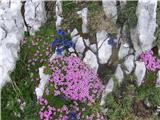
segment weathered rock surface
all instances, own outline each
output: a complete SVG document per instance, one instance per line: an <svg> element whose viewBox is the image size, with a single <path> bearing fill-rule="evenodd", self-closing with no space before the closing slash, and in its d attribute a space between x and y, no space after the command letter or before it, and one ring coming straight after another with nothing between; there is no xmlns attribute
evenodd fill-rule
<svg viewBox="0 0 160 120"><path fill-rule="evenodd" d="M19 51L19 47L20 41L23 37L23 34L25 30L25 27L23 19L21 13L21 7L22 5L20 1L9 1L11 0L6 1L2 0L4 1L1 1L0 10L0 47L0 73L1 78L0 81L0 89L4 86L7 81L10 81L10 76L11 71L13 71L15 67L16 61L18 59L18 55L17 52Z"/></svg>
<svg viewBox="0 0 160 120"><path fill-rule="evenodd" d="M122 59L128 55L130 49L128 44L126 42L125 44L121 44L118 54L119 59Z"/></svg>
<svg viewBox="0 0 160 120"><path fill-rule="evenodd" d="M85 56L83 60L85 64L86 63L88 65L97 72L99 65L98 67L97 57L96 56L92 51L88 50L85 54Z"/></svg>
<svg viewBox="0 0 160 120"><path fill-rule="evenodd" d="M39 85L35 90L37 98L42 97L45 89L45 87L49 80L49 75L45 74L44 73L45 66L43 66L39 68L39 75L41 80L40 81Z"/></svg>
<svg viewBox="0 0 160 120"><path fill-rule="evenodd" d="M25 20L27 24L28 28L29 26L29 31L31 35L34 35L34 32L38 30L39 30L40 26L45 23L47 19L46 18L45 4L44 1L40 0L27 0L25 4L25 14L24 12L25 16Z"/></svg>
<svg viewBox="0 0 160 120"><path fill-rule="evenodd" d="M117 17L117 13L116 0L102 0L103 8L105 13L107 17L111 18L113 21L114 22L116 23Z"/></svg>
<svg viewBox="0 0 160 120"><path fill-rule="evenodd" d="M16 62L16 61L18 58L19 45L24 36L24 31L26 31L27 30L25 24L24 19L21 12L22 6L22 2L19 0L2 0L0 4L0 57L0 77L1 75L0 84L0 89L4 86L7 81L10 81L10 73L14 70ZM30 27L30 32L34 32L39 26L40 28L41 23L45 22L44 11L45 13L44 4L41 0L27 0L25 4L25 19L27 23Z"/></svg>
<svg viewBox="0 0 160 120"><path fill-rule="evenodd" d="M99 61L102 65L103 64L107 63L112 54L112 46L108 44L109 37L108 39L107 34L105 31L100 31L102 32L97 32L96 36L97 36L98 51L98 55Z"/></svg>
<svg viewBox="0 0 160 120"><path fill-rule="evenodd" d="M144 62L136 61L135 64L136 62L135 75L137 78L137 83L139 87L142 83L146 72L146 68Z"/></svg>
<svg viewBox="0 0 160 120"><path fill-rule="evenodd" d="M160 87L160 69L157 74L156 86L159 87Z"/></svg>
<svg viewBox="0 0 160 120"><path fill-rule="evenodd" d="M141 48L138 36L137 27L130 29L130 34L133 46L133 47L135 51L135 57L137 58L142 52L142 48Z"/></svg>
<svg viewBox="0 0 160 120"><path fill-rule="evenodd" d="M88 27L87 29L88 23L87 17L88 15L88 8L83 8L82 10L77 12L77 13L82 19L82 32L84 33L88 33Z"/></svg>
<svg viewBox="0 0 160 120"><path fill-rule="evenodd" d="M97 51L97 49L96 44L92 44L91 46L90 44L90 48L95 54Z"/></svg>
<svg viewBox="0 0 160 120"><path fill-rule="evenodd" d="M125 59L124 64L126 68L125 72L126 74L130 74L132 72L135 65L134 64L134 55L130 55Z"/></svg>
<svg viewBox="0 0 160 120"><path fill-rule="evenodd" d="M115 74L114 74L116 79L120 82L123 82L121 81L125 78L124 77L123 71L120 64L119 63L116 69Z"/></svg>
<svg viewBox="0 0 160 120"><path fill-rule="evenodd" d="M71 37L73 38L74 37L78 34L78 30L75 28L71 33Z"/></svg>
<svg viewBox="0 0 160 120"><path fill-rule="evenodd" d="M75 45L75 49L77 53L83 54L85 47L83 40L83 38L82 37L78 37L78 39Z"/></svg>
<svg viewBox="0 0 160 120"><path fill-rule="evenodd" d="M101 108L101 111L104 113L102 114L106 114L108 110L108 108L106 106L106 101L107 95L113 91L114 83L113 78L110 78L110 79L107 84L104 91L103 91L100 104Z"/></svg>
<svg viewBox="0 0 160 120"><path fill-rule="evenodd" d="M153 42L155 39L154 35L156 28L157 24L156 26L156 12L157 4L157 0L139 0L138 3L137 13L138 19L137 29L139 37L139 42L141 47L143 51L151 49L153 46Z"/></svg>
<svg viewBox="0 0 160 120"><path fill-rule="evenodd" d="M101 106L105 106L106 100L107 95L111 92L112 92L114 85L113 77L112 79L111 77L107 84L104 91L103 91L101 100L100 104Z"/></svg>

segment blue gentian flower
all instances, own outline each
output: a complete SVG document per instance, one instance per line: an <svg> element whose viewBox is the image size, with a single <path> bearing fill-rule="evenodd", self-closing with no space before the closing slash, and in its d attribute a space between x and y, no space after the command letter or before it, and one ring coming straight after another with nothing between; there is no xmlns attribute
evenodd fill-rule
<svg viewBox="0 0 160 120"><path fill-rule="evenodd" d="M66 40L62 40L61 42L62 46L66 46L67 42Z"/></svg>
<svg viewBox="0 0 160 120"><path fill-rule="evenodd" d="M69 115L71 119L72 120L76 120L76 113L74 112L70 112Z"/></svg>
<svg viewBox="0 0 160 120"><path fill-rule="evenodd" d="M74 45L72 41L68 41L67 43L67 47L70 47L68 48L73 47L74 47Z"/></svg>
<svg viewBox="0 0 160 120"><path fill-rule="evenodd" d="M60 29L57 30L58 35L63 36L67 35L66 34L65 31L64 31Z"/></svg>
<svg viewBox="0 0 160 120"><path fill-rule="evenodd" d="M56 48L56 50L55 50L57 54L58 55L62 55L63 49L64 48Z"/></svg>
<svg viewBox="0 0 160 120"><path fill-rule="evenodd" d="M62 46L69 47L67 48L74 47L74 43L72 41L68 40L62 40L61 42Z"/></svg>
<svg viewBox="0 0 160 120"><path fill-rule="evenodd" d="M55 39L52 43L51 46L54 47L61 42L60 41L59 39Z"/></svg>
<svg viewBox="0 0 160 120"><path fill-rule="evenodd" d="M116 45L116 43L113 37L112 37L108 40L108 44L112 46Z"/></svg>

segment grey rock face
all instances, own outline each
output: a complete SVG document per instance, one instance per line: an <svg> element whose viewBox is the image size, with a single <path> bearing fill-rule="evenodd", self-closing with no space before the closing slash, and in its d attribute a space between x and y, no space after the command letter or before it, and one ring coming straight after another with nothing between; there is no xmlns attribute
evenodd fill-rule
<svg viewBox="0 0 160 120"><path fill-rule="evenodd" d="M96 44L92 44L91 46L90 44L90 48L95 54L97 51L97 49Z"/></svg>
<svg viewBox="0 0 160 120"><path fill-rule="evenodd" d="M135 65L134 64L134 55L130 55L125 59L124 64L127 70L125 70L126 74L130 74L132 72Z"/></svg>
<svg viewBox="0 0 160 120"><path fill-rule="evenodd" d="M82 10L77 12L78 15L79 13L79 15L82 19L82 32L84 33L88 33L88 27L87 29L88 23L87 17L88 15L88 8L83 8Z"/></svg>
<svg viewBox="0 0 160 120"><path fill-rule="evenodd" d="M85 56L83 60L85 64L86 63L88 65L97 72L99 66L98 65L98 64L96 56L92 51L88 50L85 54Z"/></svg>
<svg viewBox="0 0 160 120"><path fill-rule="evenodd" d="M139 0L138 3L137 13L138 19L137 29L139 37L139 41L142 49L144 52L144 50L148 50L152 48L153 46L153 42L155 39L154 35L156 28L157 24L156 26L156 12L157 4L157 0Z"/></svg>
<svg viewBox="0 0 160 120"><path fill-rule="evenodd" d="M146 72L146 68L144 62L136 61L135 75L137 78L137 83L139 87L142 83Z"/></svg>
<svg viewBox="0 0 160 120"><path fill-rule="evenodd" d="M10 73L14 70L16 62L16 61L18 58L19 45L24 36L24 31L26 31L26 27L24 23L24 20L22 16L21 10L22 4L20 0L2 0L0 6L0 57L0 77L1 75L0 84L0 89L4 86L6 82L10 81ZM39 28L42 22L45 22L44 14L45 10L43 9L44 7L44 5L42 1L38 0L27 0L25 6L25 17L27 24L31 27L30 32L33 32Z"/></svg>
<svg viewBox="0 0 160 120"><path fill-rule="evenodd" d="M156 86L159 87L160 87L160 69L157 74Z"/></svg>
<svg viewBox="0 0 160 120"><path fill-rule="evenodd" d="M111 18L113 21L114 22L116 23L117 17L117 13L116 0L102 0L103 8L105 13L107 17Z"/></svg>
<svg viewBox="0 0 160 120"><path fill-rule="evenodd" d="M74 37L78 34L78 30L75 28L71 33L71 37L73 38Z"/></svg>
<svg viewBox="0 0 160 120"><path fill-rule="evenodd" d="M107 84L104 91L103 91L101 100L100 104L103 108L105 106L106 102L106 98L108 94L112 92L114 85L113 77L112 79L111 77ZM105 111L105 110L104 109L104 111Z"/></svg>
<svg viewBox="0 0 160 120"><path fill-rule="evenodd" d="M80 36L77 40L77 41L75 45L75 49L77 53L83 54L85 47L83 40L82 36L81 38Z"/></svg>
<svg viewBox="0 0 160 120"><path fill-rule="evenodd" d="M108 44L108 40L110 39L106 39L109 37L107 37L107 33L104 31L100 31L102 32L97 32L96 36L97 36L98 51L98 55L99 61L102 65L103 64L107 63L112 54L112 46Z"/></svg>
<svg viewBox="0 0 160 120"><path fill-rule="evenodd" d="M118 54L119 59L122 59L128 55L130 49L128 44L127 43L125 44L121 44Z"/></svg>
<svg viewBox="0 0 160 120"><path fill-rule="evenodd" d="M23 37L23 35L25 28L24 22L21 13L21 7L22 5L20 1L13 1L7 0L9 1L2 1L1 5L0 6L0 44L0 77L1 75L0 84L0 89L4 86L6 82L10 81L10 73L15 67L16 61L18 58L19 45L20 41ZM10 5L9 3L10 1Z"/></svg>
<svg viewBox="0 0 160 120"><path fill-rule="evenodd" d="M27 24L29 27L29 31L31 35L34 35L34 32L38 30L39 30L40 26L46 22L46 16L45 5L44 1L40 0L27 0L25 4L25 20Z"/></svg>
<svg viewBox="0 0 160 120"><path fill-rule="evenodd" d="M137 27L130 29L130 33L132 41L133 47L135 51L135 57L137 58L142 52L142 48L141 48L138 36Z"/></svg>
<svg viewBox="0 0 160 120"><path fill-rule="evenodd" d="M121 65L119 63L118 65L115 72L115 77L119 82L123 82L122 81L124 78L123 70L121 69Z"/></svg>

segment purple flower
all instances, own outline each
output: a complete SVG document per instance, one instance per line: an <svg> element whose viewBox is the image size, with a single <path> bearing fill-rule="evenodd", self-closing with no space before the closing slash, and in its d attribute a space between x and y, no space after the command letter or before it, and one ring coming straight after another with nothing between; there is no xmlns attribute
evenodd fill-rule
<svg viewBox="0 0 160 120"><path fill-rule="evenodd" d="M146 66L147 69L153 71L158 70L156 69L160 69L160 60L159 60L155 57L153 55L153 51L151 50L150 50L143 52L140 56L140 60L144 62Z"/></svg>
<svg viewBox="0 0 160 120"><path fill-rule="evenodd" d="M60 95L64 95L67 98L73 100L77 100L83 102L91 102L91 103L95 101L94 99L98 98L102 92L104 87L102 84L95 71L90 68L86 64L85 65L81 59L75 56L71 56L67 57L60 57L53 60L50 64L53 71L53 72L50 78L50 82L53 82L54 84L55 89L54 91L56 96L62 94ZM97 96L95 97L93 99L93 96ZM59 67L56 67L57 66ZM98 91L95 91L96 90Z"/></svg>
<svg viewBox="0 0 160 120"><path fill-rule="evenodd" d="M74 112L70 112L69 115L71 120L76 120L76 113Z"/></svg>
<svg viewBox="0 0 160 120"><path fill-rule="evenodd" d="M108 40L108 44L112 46L116 45L115 39L112 37Z"/></svg>
<svg viewBox="0 0 160 120"><path fill-rule="evenodd" d="M66 34L63 30L59 29L57 30L57 34L61 36L65 36Z"/></svg>

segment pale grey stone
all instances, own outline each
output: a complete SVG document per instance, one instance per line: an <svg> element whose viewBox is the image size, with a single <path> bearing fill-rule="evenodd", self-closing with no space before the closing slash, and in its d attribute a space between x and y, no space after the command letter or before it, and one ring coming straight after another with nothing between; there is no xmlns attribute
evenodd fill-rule
<svg viewBox="0 0 160 120"><path fill-rule="evenodd" d="M136 62L135 75L137 79L137 83L139 87L142 83L144 79L146 71L146 68L144 62L136 61L135 64Z"/></svg>
<svg viewBox="0 0 160 120"><path fill-rule="evenodd" d="M124 45L128 43L125 43L125 44L121 44L118 54L119 59L122 59L128 55L130 48L129 49L128 45ZM127 46L127 47L126 48L126 46Z"/></svg>
<svg viewBox="0 0 160 120"><path fill-rule="evenodd" d="M108 39L107 37L107 33L104 31L100 31L102 32L97 32L96 36L97 36L98 51L98 55L99 61L102 65L103 64L107 63L110 58L112 54L112 46L108 44L109 37Z"/></svg>
<svg viewBox="0 0 160 120"><path fill-rule="evenodd" d="M83 62L87 64L88 65L97 72L99 65L98 67L97 57L96 56L92 51L88 50L85 54L85 56L83 60Z"/></svg>
<svg viewBox="0 0 160 120"><path fill-rule="evenodd" d="M84 52L85 48L84 41L83 43L83 38L82 37L78 37L78 39L75 45L75 49L77 53L81 53L82 54Z"/></svg>
<svg viewBox="0 0 160 120"><path fill-rule="evenodd" d="M126 75L127 74L130 74L133 70L135 65L134 64L134 55L130 55L125 59L124 64L127 70L125 70Z"/></svg>
<svg viewBox="0 0 160 120"><path fill-rule="evenodd" d="M140 0L138 1L137 14L138 18L137 29L139 37L139 42L143 51L148 50L149 50L153 47L153 43L155 39L154 33L155 33L157 25L156 22L156 12L157 4L157 0Z"/></svg>
<svg viewBox="0 0 160 120"><path fill-rule="evenodd" d="M158 87L160 87L160 69L157 74L156 85Z"/></svg>
<svg viewBox="0 0 160 120"><path fill-rule="evenodd" d="M121 66L122 65L118 64L114 75L115 75L115 77L119 82L123 82L122 81L124 78L123 69L122 71Z"/></svg>
<svg viewBox="0 0 160 120"><path fill-rule="evenodd" d="M25 14L24 12L25 16L25 20L30 29L29 30L30 34L34 35L35 31L39 30L40 26L45 23L47 19L46 18L45 4L44 1L40 0L27 0L25 3Z"/></svg>
<svg viewBox="0 0 160 120"><path fill-rule="evenodd" d="M117 11L116 0L102 0L102 3L104 11L107 17L111 18L115 24L117 20Z"/></svg>

